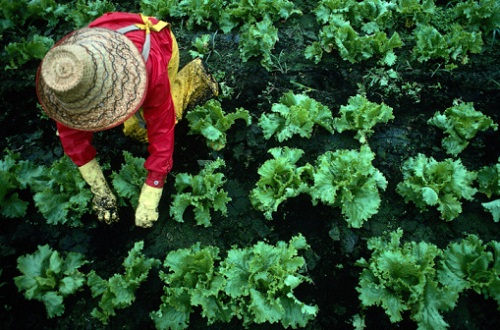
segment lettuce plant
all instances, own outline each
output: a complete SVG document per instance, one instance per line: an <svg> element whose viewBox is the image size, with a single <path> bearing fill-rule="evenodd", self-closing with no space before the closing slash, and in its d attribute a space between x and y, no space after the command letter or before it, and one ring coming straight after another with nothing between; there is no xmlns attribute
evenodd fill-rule
<svg viewBox="0 0 500 330"><path fill-rule="evenodd" d="M185 173L180 173L176 175L175 183L176 193L172 198L170 210L170 214L177 222L184 222L183 216L187 207L194 206L194 216L197 224L207 227L211 226L211 220L210 209L221 212L223 216L227 216L227 204L231 199L223 188L226 181L224 173L216 173L214 172L225 165L224 159L218 158L217 160L207 163L198 175L192 175Z"/></svg>
<svg viewBox="0 0 500 330"><path fill-rule="evenodd" d="M315 182L309 191L315 205L319 200L327 205L341 208L342 212L350 226L356 228L360 228L366 220L376 213L380 205L381 201L379 190L385 190L387 186L387 181L383 174L371 164L375 156L368 146L364 145L358 150L346 150L328 151L318 157L315 164L313 177Z"/></svg>
<svg viewBox="0 0 500 330"><path fill-rule="evenodd" d="M268 151L273 157L273 159L267 160L263 163L257 171L260 177L255 187L250 192L250 200L253 207L258 210L264 212L264 217L268 220L272 220L272 213L277 211L279 205L286 200L297 196L301 193L308 192L311 179L312 179L312 167L309 163L303 166L297 166L296 164L303 154L304 150L285 147L270 148Z"/></svg>
<svg viewBox="0 0 500 330"><path fill-rule="evenodd" d="M490 166L485 166L478 170L477 177L478 191L484 194L490 199L493 195L500 196L500 159L499 157L497 164ZM487 202L481 203L485 210L491 213L495 222L500 222L500 199L495 199Z"/></svg>
<svg viewBox="0 0 500 330"><path fill-rule="evenodd" d="M4 158L0 162L0 214L5 217L12 218L16 218L23 217L26 213L29 202L19 198L19 191L27 188L31 181L42 174L43 168L25 160L20 160L20 154L9 150L5 150Z"/></svg>
<svg viewBox="0 0 500 330"><path fill-rule="evenodd" d="M444 251L440 269L438 270L439 281L454 291L460 293L466 290L472 289L477 293L485 296L485 298L492 298L496 300L500 309L500 243L495 241L484 244L482 240L475 235L470 235L458 242L449 244Z"/></svg>
<svg viewBox="0 0 500 330"><path fill-rule="evenodd" d="M123 266L125 269L124 274L115 274L107 280L103 279L92 269L87 276L87 285L90 287L93 298L101 297L98 304L99 305L92 310L91 315L99 320L104 324L108 324L109 318L116 315L116 309L123 309L131 305L135 299L135 292L146 279L151 269L155 266L159 266L159 260L152 258L147 258L142 252L144 245L143 240L135 243L132 249L128 252L128 256L124 259Z"/></svg>
<svg viewBox="0 0 500 330"><path fill-rule="evenodd" d="M423 154L419 154L415 157L411 157L404 163L402 168L403 176L403 181L398 184L396 189L398 193L404 197L406 202L411 201L422 211L427 209L428 206L437 206L438 211L441 213L441 218L447 221L453 220L462 212L461 199L472 200L477 190L473 187L473 183L477 176L477 173L468 171L460 160L446 159L440 162Z"/></svg>
<svg viewBox="0 0 500 330"><path fill-rule="evenodd" d="M356 290L360 293L359 297L362 307L381 306L389 317L392 324L401 321L404 313L410 313L410 318L417 323L419 329L445 329L448 325L443 318L441 312L453 309L458 298L457 292L439 283L436 270L437 258L441 257L442 252L437 246L424 242L410 242L400 243L403 233L401 229L391 232L388 240L381 237L373 237L368 240L367 247L372 251L369 260L362 258L357 261L357 265L363 267Z"/></svg>
<svg viewBox="0 0 500 330"><path fill-rule="evenodd" d="M312 134L314 126L318 125L324 128L332 134L334 133L333 128L333 119L332 114L329 108L319 102L304 94L294 94L291 90L280 98L279 102L272 105L272 113L268 114L265 113L261 115L258 125L262 130L265 138L268 139L274 136L277 141L282 142L297 134L302 137L310 138Z"/></svg>
<svg viewBox="0 0 500 330"><path fill-rule="evenodd" d="M33 198L38 209L46 219L48 224L66 224L74 227L83 226L80 216L89 212L89 205L92 197L92 193L78 171L77 167L67 156L63 156L62 158L56 161L49 167L44 167L44 173L31 182L30 186L34 193Z"/></svg>
<svg viewBox="0 0 500 330"><path fill-rule="evenodd" d="M200 134L206 138L207 146L214 150L220 150L224 148L227 142L226 137L226 132L235 122L238 119L244 120L247 126L251 125L252 120L248 111L242 108L238 108L235 112L227 114L223 111L220 102L215 99L211 99L203 105L197 107L186 114L186 118L189 122L190 131L189 134Z"/></svg>
<svg viewBox="0 0 500 330"><path fill-rule="evenodd" d="M228 296L222 291L226 280L218 273L219 249L213 246L201 247L199 242L189 248L172 251L167 255L163 265L169 272L160 271L160 278L164 283L162 301L159 310L153 312L149 315L153 320L157 329L187 329L189 325L190 314L194 311L195 306L201 308L201 314L206 318L209 325L215 322L229 322L233 316Z"/></svg>
<svg viewBox="0 0 500 330"><path fill-rule="evenodd" d="M240 249L234 248L228 251L227 258L221 262L220 273L226 281L224 290L234 304L233 311L238 318L243 320L243 325L280 322L284 328L305 327L309 321L315 317L318 311L318 307L314 305L309 305L299 300L294 293L294 289L304 282L312 283L310 278L300 273L305 267L305 259L298 255L299 251L309 248L305 238L301 234L291 238L289 243L281 241L274 246L260 241L252 247Z"/></svg>
<svg viewBox="0 0 500 330"><path fill-rule="evenodd" d="M357 95L349 98L348 105L344 105L340 107L340 117L335 118L333 121L333 126L337 131L342 132L345 130L353 130L357 131L355 138L362 143L367 143L367 138L374 132L373 127L379 123L386 123L390 120L394 119L393 110L391 107L383 103L379 104L371 102L363 95Z"/></svg>
<svg viewBox="0 0 500 330"><path fill-rule="evenodd" d="M113 186L118 195L120 204L124 206L128 201L133 208L137 208L140 192L145 178L147 174L147 171L144 167L145 158L135 157L128 151L123 151L124 161L119 172L113 172L111 175Z"/></svg>
<svg viewBox="0 0 500 330"><path fill-rule="evenodd" d="M55 251L47 245L42 246L38 246L38 250L32 254L21 256L17 259L17 267L23 275L15 277L14 281L20 292L23 291L24 297L29 300L37 300L44 303L47 313L48 318L61 315L65 312L64 298L75 293L82 287L85 282L85 275L78 269L87 262L82 254L74 252L69 252L62 255L57 251Z"/></svg>
<svg viewBox="0 0 500 330"><path fill-rule="evenodd" d="M453 106L446 109L444 113L436 112L433 117L428 120L428 123L442 130L446 135L442 141L442 145L448 154L456 156L467 147L471 139L473 139L479 131L485 131L489 129L498 130L498 125L490 117L485 115L479 111L475 110L472 102L461 102L454 99Z"/></svg>

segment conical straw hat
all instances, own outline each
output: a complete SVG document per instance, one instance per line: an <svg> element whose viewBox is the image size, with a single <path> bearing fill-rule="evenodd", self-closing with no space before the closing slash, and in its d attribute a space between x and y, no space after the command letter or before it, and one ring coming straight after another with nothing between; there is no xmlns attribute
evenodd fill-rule
<svg viewBox="0 0 500 330"><path fill-rule="evenodd" d="M44 58L38 70L36 87L39 100L43 108L51 118L69 127L85 131L98 131L114 127L122 123L137 111L144 101L147 85L147 73L145 63L142 56L136 46L125 36L115 31L101 28L84 28L75 31L66 36L50 50Z"/></svg>

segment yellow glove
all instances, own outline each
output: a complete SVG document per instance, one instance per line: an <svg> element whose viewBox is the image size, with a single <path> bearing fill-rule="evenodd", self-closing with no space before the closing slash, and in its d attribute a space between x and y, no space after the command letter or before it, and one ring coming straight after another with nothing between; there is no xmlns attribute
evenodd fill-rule
<svg viewBox="0 0 500 330"><path fill-rule="evenodd" d="M159 215L157 210L158 206L162 193L163 188L157 188L144 184L141 191L139 198L138 204L135 215L135 224L140 227L147 228L152 227L154 221L157 221Z"/></svg>
<svg viewBox="0 0 500 330"><path fill-rule="evenodd" d="M90 187L91 191L94 195L93 200L93 210L95 211L99 221L103 221L108 224L118 220L117 205L116 198L110 189L106 181L99 165L95 159L84 165L79 167L79 170L83 178Z"/></svg>

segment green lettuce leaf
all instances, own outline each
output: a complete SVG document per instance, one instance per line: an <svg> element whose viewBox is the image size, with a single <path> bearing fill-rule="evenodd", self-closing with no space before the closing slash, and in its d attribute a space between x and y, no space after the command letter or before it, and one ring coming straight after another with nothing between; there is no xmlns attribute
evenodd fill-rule
<svg viewBox="0 0 500 330"><path fill-rule="evenodd" d="M135 157L128 151L123 151L124 161L119 172L112 172L111 177L113 186L119 197L121 197L119 202L124 207L128 202L133 208L137 208L140 193L142 186L144 183L144 179L147 175L147 171L144 167L145 158Z"/></svg>
<svg viewBox="0 0 500 330"><path fill-rule="evenodd" d="M226 181L224 173L214 173L220 168L226 165L224 160L220 158L216 160L205 164L203 169L195 176L185 173L180 173L176 175L175 186L177 192L172 198L170 210L170 214L177 222L184 222L183 215L188 206L193 206L195 219L197 224L207 227L211 225L211 215L210 210L220 211L223 216L227 216L227 203L232 200L223 188Z"/></svg>
<svg viewBox="0 0 500 330"><path fill-rule="evenodd" d="M47 245L38 246L38 250L32 254L21 256L17 259L17 268L23 274L14 278L14 281L19 291L23 291L25 298L29 300L33 299L43 302L46 308L48 318L62 315L65 311L63 298L75 293L82 287L85 282L85 275L79 271L80 267L87 263L83 255L75 252L69 252L62 255L57 251L55 251Z"/></svg>
<svg viewBox="0 0 500 330"><path fill-rule="evenodd" d="M336 207L340 207L349 225L355 228L360 228L364 222L377 212L381 202L381 198L378 189L385 190L387 185L387 181L382 173L371 164L375 156L368 146L364 145L358 150L338 150L334 152L328 151L318 157L316 161L313 175L314 179L314 184L309 192L313 200L314 204L320 201L327 205Z"/></svg>
<svg viewBox="0 0 500 330"><path fill-rule="evenodd" d="M297 166L296 164L303 154L303 150L299 149L285 147L281 148L270 148L268 151L274 158L264 162L257 171L260 176L255 188L252 189L249 196L252 206L256 209L263 212L266 220L272 220L272 213L277 211L280 204L290 198L298 196L299 194L308 192L312 175L312 167L309 163L303 166Z"/></svg>
<svg viewBox="0 0 500 330"><path fill-rule="evenodd" d="M334 119L333 127L340 132L347 130L353 130L357 131L355 138L359 140L362 143L366 143L369 136L374 132L373 127L379 123L386 123L390 120L394 119L393 113L393 109L383 103L379 104L368 101L364 95L357 95L349 98L348 105L340 107L340 117Z"/></svg>
<svg viewBox="0 0 500 330"><path fill-rule="evenodd" d="M441 214L441 218L447 221L453 220L462 212L461 199L472 200L477 190L473 187L473 183L477 177L477 173L469 171L463 165L460 160L446 159L440 162L423 154L419 154L415 157L411 157L404 163L402 168L404 180L397 185L396 191L405 198L405 202L412 201L422 212L429 206L436 206L438 210Z"/></svg>
<svg viewBox="0 0 500 330"><path fill-rule="evenodd" d="M456 156L466 148L478 132L487 130L491 128L496 131L499 126L489 117L480 112L475 110L472 102L466 103L454 99L453 106L446 109L444 113L436 112L433 117L428 120L428 123L444 131L446 135L442 141L442 145L448 154Z"/></svg>
<svg viewBox="0 0 500 330"><path fill-rule="evenodd" d="M277 141L282 142L289 139L295 135L307 138L311 137L315 124L324 128L332 134L334 133L333 128L333 119L331 111L325 106L315 100L304 94L294 94L291 90L280 98L279 103L272 104L272 113L268 114L265 113L261 115L258 125L262 130L265 138L270 139L273 135Z"/></svg>

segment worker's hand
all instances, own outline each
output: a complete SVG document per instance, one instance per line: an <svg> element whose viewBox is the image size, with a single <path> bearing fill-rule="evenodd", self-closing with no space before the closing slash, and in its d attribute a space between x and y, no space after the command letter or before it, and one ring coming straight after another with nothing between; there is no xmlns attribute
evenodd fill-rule
<svg viewBox="0 0 500 330"><path fill-rule="evenodd" d="M108 224L119 220L118 215L116 198L110 189L106 181L99 165L95 159L78 168L83 178L90 187L91 191L94 195L92 202L93 202L93 209L95 212L99 221L103 221Z"/></svg>
<svg viewBox="0 0 500 330"><path fill-rule="evenodd" d="M147 228L152 228L153 222L157 221L159 215L158 212L158 206L162 193L163 188L157 188L144 184L141 191L139 198L139 202L136 210L135 217L135 224L140 227Z"/></svg>

